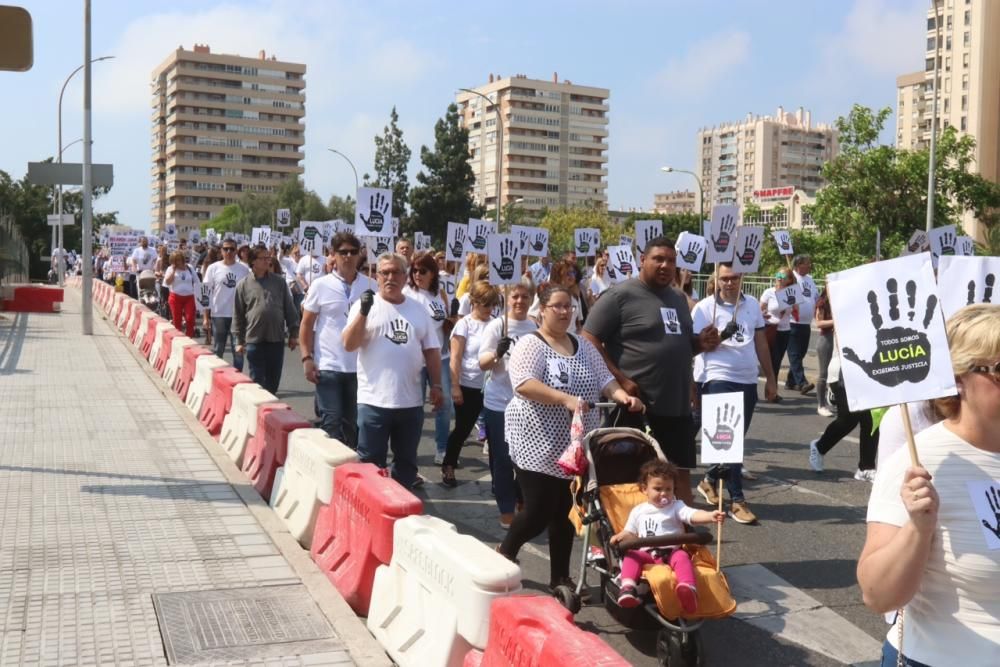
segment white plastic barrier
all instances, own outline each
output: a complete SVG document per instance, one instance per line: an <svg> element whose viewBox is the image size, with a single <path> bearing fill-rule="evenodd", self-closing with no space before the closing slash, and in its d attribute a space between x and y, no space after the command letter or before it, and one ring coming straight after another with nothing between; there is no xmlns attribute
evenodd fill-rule
<svg viewBox="0 0 1000 667"><path fill-rule="evenodd" d="M151 366L155 364L162 349L165 332L174 328L172 323L168 321L157 323L155 331L154 338L149 354L148 359Z"/></svg>
<svg viewBox="0 0 1000 667"><path fill-rule="evenodd" d="M232 410L225 416L219 438L219 443L238 467L242 468L243 458L246 446L252 437L256 435L258 420L258 409L265 404L278 402L278 398L255 383L244 383L233 386Z"/></svg>
<svg viewBox="0 0 1000 667"><path fill-rule="evenodd" d="M151 310L141 310L137 307L139 324L133 344L138 349L140 349L146 334L148 327L149 320L157 316L157 313ZM132 324L134 324L135 317L134 315ZM129 328L128 333L132 332Z"/></svg>
<svg viewBox="0 0 1000 667"><path fill-rule="evenodd" d="M401 667L434 665L444 667L459 667L470 648L485 648L489 630L490 606L494 599L521 591L521 569L478 539L457 533L455 525L434 517L420 515L397 520L394 525L392 558L389 566L379 566L375 576L367 626L392 659Z"/></svg>
<svg viewBox="0 0 1000 667"><path fill-rule="evenodd" d="M138 303L130 298L126 298L121 305L121 309L116 320L116 326L120 332L125 324L126 317L130 317Z"/></svg>
<svg viewBox="0 0 1000 667"><path fill-rule="evenodd" d="M339 441L329 437L322 429L296 429L289 434L287 455L284 465L276 471L270 504L289 531L305 549L310 548L317 515L321 505L330 504L333 493L333 473L336 466L358 461L357 453Z"/></svg>
<svg viewBox="0 0 1000 667"><path fill-rule="evenodd" d="M116 292L111 303L111 307L108 313L110 319L113 324L117 325L118 320L127 298L129 298L124 293Z"/></svg>
<svg viewBox="0 0 1000 667"><path fill-rule="evenodd" d="M206 354L196 358L195 372L187 394L185 403L197 419L199 417L204 399L212 388L213 369L228 366L227 362L211 354Z"/></svg>
<svg viewBox="0 0 1000 667"><path fill-rule="evenodd" d="M174 382L182 367L183 361L183 352L186 347L197 344L195 340L189 337L183 336L178 336L173 339L171 349L171 353L164 368L163 375L163 379L169 388L173 388Z"/></svg>

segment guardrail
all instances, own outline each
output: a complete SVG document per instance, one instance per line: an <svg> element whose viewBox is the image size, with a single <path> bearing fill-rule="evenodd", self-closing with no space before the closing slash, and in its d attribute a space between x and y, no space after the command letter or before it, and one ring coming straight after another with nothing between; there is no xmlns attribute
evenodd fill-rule
<svg viewBox="0 0 1000 667"><path fill-rule="evenodd" d="M29 267L29 259L27 248L15 223L14 216L0 212L0 284L6 283L29 283L28 273Z"/></svg>

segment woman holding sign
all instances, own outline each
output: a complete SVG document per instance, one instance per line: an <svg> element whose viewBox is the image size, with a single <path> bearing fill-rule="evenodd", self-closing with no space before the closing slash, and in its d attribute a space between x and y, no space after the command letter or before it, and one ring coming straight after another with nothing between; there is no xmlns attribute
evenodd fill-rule
<svg viewBox="0 0 1000 667"><path fill-rule="evenodd" d="M599 426L599 414L588 410L588 402L598 401L602 395L623 404L629 411L637 412L645 408L640 400L627 394L610 373L600 353L588 340L568 333L572 318L573 304L567 287L552 285L539 294L541 324L538 331L524 336L513 349L508 367L514 396L505 410L505 432L516 474L524 499L524 510L514 516L507 536L497 550L513 561L522 546L544 531L548 530L550 559L550 586L573 585L569 578L570 555L575 530L568 517L573 500L569 490L570 477L559 468L556 462L570 443L571 420L575 411L582 411L585 430L590 431Z"/></svg>
<svg viewBox="0 0 1000 667"><path fill-rule="evenodd" d="M911 465L907 448L898 450L879 468L869 503L867 537L856 571L866 605L879 613L901 609L883 647L883 664L897 664L899 651L905 656L905 665L1000 665L1000 517L1000 304L963 307L949 321L947 327L951 360L959 394L934 401L946 420L924 430L915 439L921 465Z"/></svg>

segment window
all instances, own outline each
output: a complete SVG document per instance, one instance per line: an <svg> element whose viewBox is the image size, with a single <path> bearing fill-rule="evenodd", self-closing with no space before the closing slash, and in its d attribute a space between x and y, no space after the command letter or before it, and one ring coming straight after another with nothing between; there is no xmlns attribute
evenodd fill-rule
<svg viewBox="0 0 1000 667"><path fill-rule="evenodd" d="M927 30L934 30L936 26L935 17L931 17L927 19Z"/></svg>
<svg viewBox="0 0 1000 667"><path fill-rule="evenodd" d="M968 48L971 44L971 36L969 31L965 31L964 33L963 40L963 46Z"/></svg>
<svg viewBox="0 0 1000 667"><path fill-rule="evenodd" d="M948 113L950 105L950 98L945 98L944 101L944 113Z"/></svg>
<svg viewBox="0 0 1000 667"><path fill-rule="evenodd" d="M966 26L970 26L971 24L971 10L965 10L964 15L964 25Z"/></svg>
<svg viewBox="0 0 1000 667"><path fill-rule="evenodd" d="M962 90L968 90L969 79L969 75L965 73L962 77Z"/></svg>
<svg viewBox="0 0 1000 667"><path fill-rule="evenodd" d="M935 39L934 37L931 37L927 38L927 43L926 50L930 51L935 49Z"/></svg>
<svg viewBox="0 0 1000 667"><path fill-rule="evenodd" d="M945 61L945 71L950 73L951 69L951 58L946 56Z"/></svg>
<svg viewBox="0 0 1000 667"><path fill-rule="evenodd" d="M970 59L970 54L966 53L964 54L963 55L963 68L967 68L969 67Z"/></svg>
<svg viewBox="0 0 1000 667"><path fill-rule="evenodd" d="M966 111L968 107L968 102L967 95L962 95L961 100L961 109L962 111Z"/></svg>
<svg viewBox="0 0 1000 667"><path fill-rule="evenodd" d="M963 115L960 120L960 130L962 131L966 131L967 129L967 118Z"/></svg>
<svg viewBox="0 0 1000 667"><path fill-rule="evenodd" d="M952 40L951 36L947 36L945 40L945 50L949 50L950 51L952 47Z"/></svg>

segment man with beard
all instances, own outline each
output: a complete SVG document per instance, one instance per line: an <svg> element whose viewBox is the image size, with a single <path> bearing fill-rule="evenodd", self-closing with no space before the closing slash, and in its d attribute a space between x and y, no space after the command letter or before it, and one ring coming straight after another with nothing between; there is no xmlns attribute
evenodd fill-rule
<svg viewBox="0 0 1000 667"><path fill-rule="evenodd" d="M214 351L219 358L223 358L228 340L232 351L234 368L242 372L244 362L243 355L236 352L235 341L231 333L236 285L251 272L246 266L236 261L237 244L233 239L225 239L222 244L222 260L213 263L206 269L203 282L209 292L209 306L203 310L203 322L205 329L211 331Z"/></svg>

